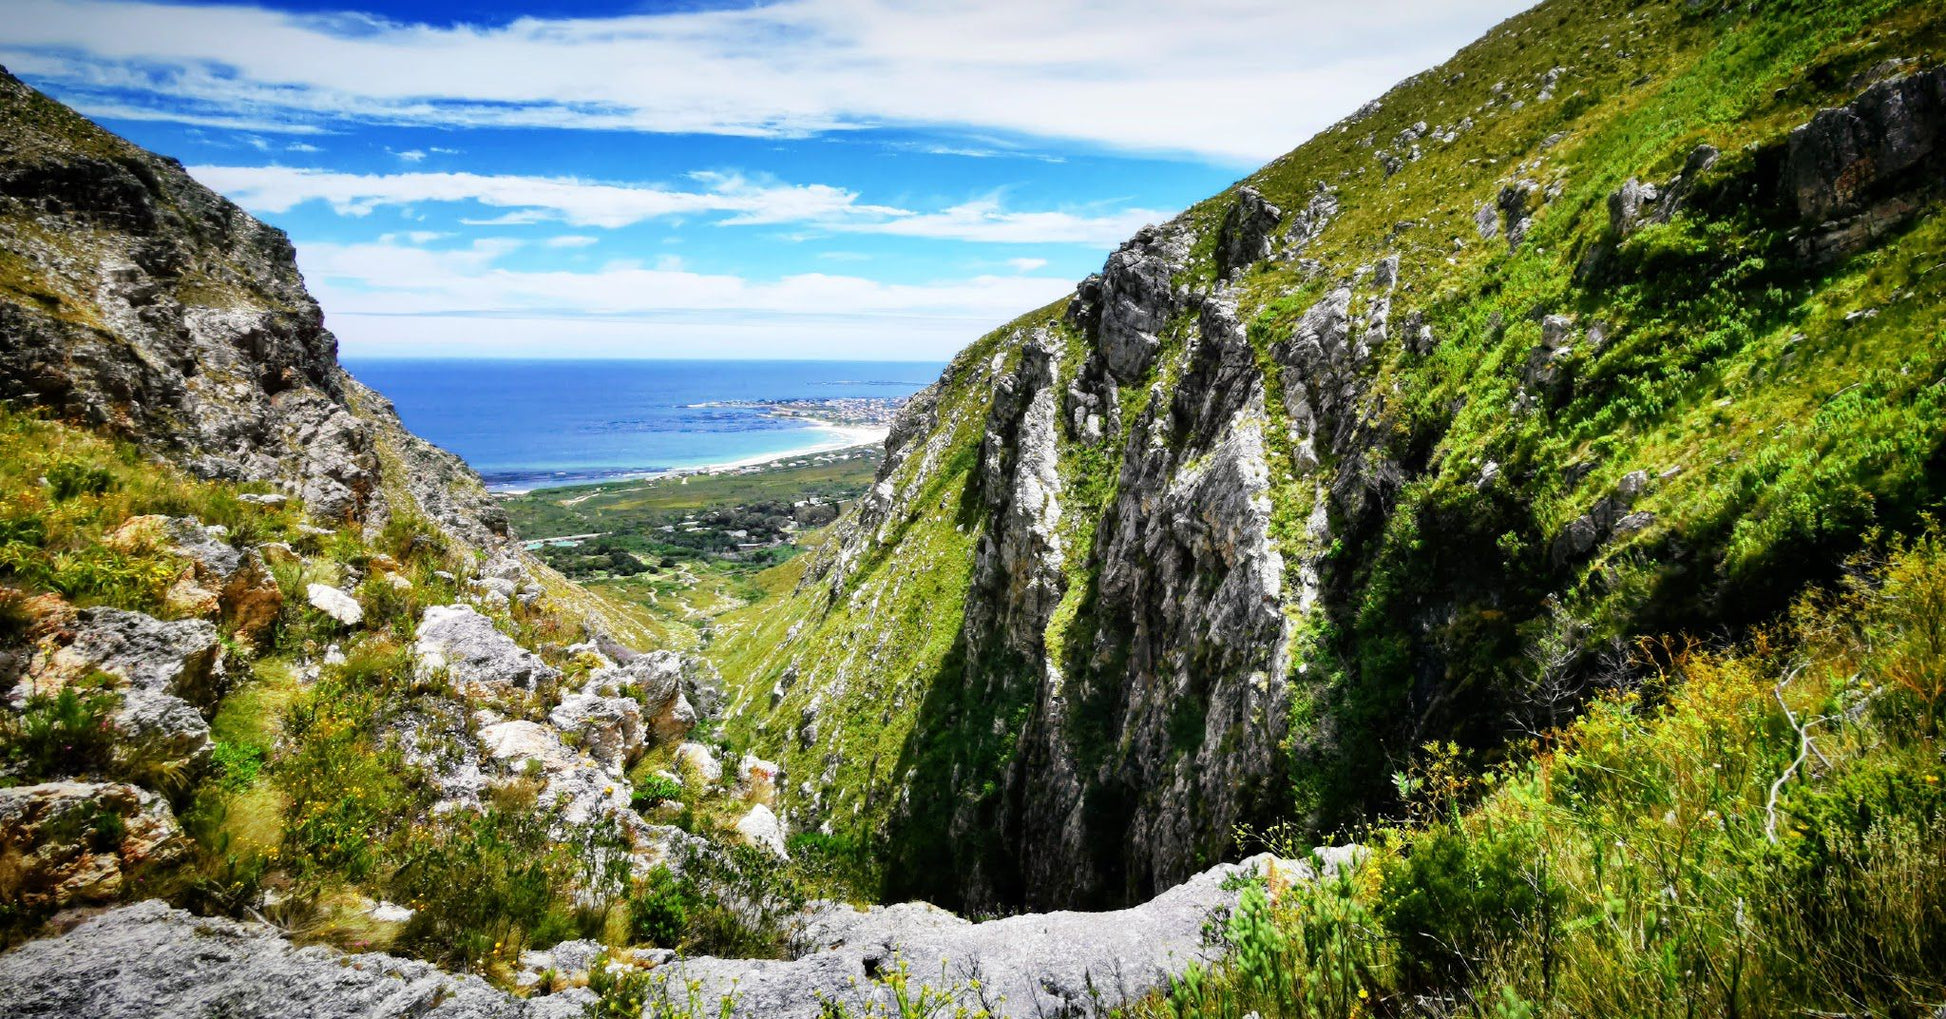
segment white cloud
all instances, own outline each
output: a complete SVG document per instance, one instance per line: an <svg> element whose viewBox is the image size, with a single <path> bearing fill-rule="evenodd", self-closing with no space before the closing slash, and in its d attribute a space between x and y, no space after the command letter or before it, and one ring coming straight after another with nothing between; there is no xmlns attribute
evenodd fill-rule
<svg viewBox="0 0 1946 1019"><path fill-rule="evenodd" d="M323 151L320 147L312 144L300 142L295 142L286 146L286 151L301 153L317 153Z"/></svg>
<svg viewBox="0 0 1946 1019"><path fill-rule="evenodd" d="M1048 263L1046 259L1040 258L1023 257L1008 259L1006 263L1020 273L1028 273L1045 267Z"/></svg>
<svg viewBox="0 0 1946 1019"><path fill-rule="evenodd" d="M159 117L206 124L276 123L312 131L341 120L446 126L537 126L783 136L862 127L919 125L1067 139L1133 149L1191 151L1226 162L1253 163L1283 151L1404 76L1434 63L1527 0L1216 0L1189 6L1174 0L1015 0L963 5L912 4L889 0L790 0L737 9L689 9L601 18L521 18L497 27L400 24L367 15L293 13L229 4L186 4L121 0L11 0L0 62L60 86L96 115Z"/></svg>
<svg viewBox="0 0 1946 1019"><path fill-rule="evenodd" d="M576 248L590 246L598 243L598 238L590 235L561 235L550 238L545 242L546 246L553 248Z"/></svg>
<svg viewBox="0 0 1946 1019"><path fill-rule="evenodd" d="M468 225L519 225L555 220L581 227L618 228L657 218L706 214L722 215L724 225L807 225L831 231L998 243L1072 243L1102 246L1116 244L1143 225L1166 217L1155 210L1137 209L1096 216L1057 211L1009 211L991 197L929 214L860 202L853 191L822 184L798 185L755 181L736 174L701 172L689 175L697 188L587 181L576 178L433 172L363 174L278 166L249 167L204 165L189 168L197 179L256 212L281 213L309 200L324 201L342 215L363 216L382 206L468 201L512 210L497 217L462 219Z"/></svg>
<svg viewBox="0 0 1946 1019"><path fill-rule="evenodd" d="M423 161L426 157L427 153L423 150L411 149L412 150L397 151L391 152L394 156L404 162L411 163L417 163Z"/></svg>
<svg viewBox="0 0 1946 1019"><path fill-rule="evenodd" d="M1069 290L1069 281L1044 277L990 276L917 284L898 284L845 275L802 273L767 281L689 271L672 255L650 267L618 261L591 272L535 271L504 268L499 261L519 242L489 238L462 249L436 251L390 243L299 245L299 261L308 282L350 354L451 352L492 353L480 344L498 336L508 352L528 351L545 338L551 356L648 353L630 345L652 335L678 349L759 356L841 349L860 357L943 357L976 335Z"/></svg>

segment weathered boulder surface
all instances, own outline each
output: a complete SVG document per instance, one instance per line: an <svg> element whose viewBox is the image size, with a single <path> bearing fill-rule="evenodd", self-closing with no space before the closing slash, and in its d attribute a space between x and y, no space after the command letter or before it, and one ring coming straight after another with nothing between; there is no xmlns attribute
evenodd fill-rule
<svg viewBox="0 0 1946 1019"><path fill-rule="evenodd" d="M359 602L350 594L336 587L316 582L307 585L306 596L310 605L344 626L356 626L363 622L364 611Z"/></svg>
<svg viewBox="0 0 1946 1019"><path fill-rule="evenodd" d="M621 775L632 758L643 746L642 707L630 697L605 696L585 691L566 696L550 713L549 720L561 732L575 735L593 759L612 775Z"/></svg>
<svg viewBox="0 0 1946 1019"><path fill-rule="evenodd" d="M30 693L51 693L96 673L105 673L133 688L177 696L201 707L213 707L225 682L223 651L215 626L203 620L162 621L136 611L98 607L79 610L69 625L46 639L30 670L30 682L21 684L12 693L17 703Z"/></svg>
<svg viewBox="0 0 1946 1019"><path fill-rule="evenodd" d="M40 641L22 679L9 694L14 707L23 706L31 695L52 695L73 684L92 686L107 677L102 688L118 697L110 718L115 730L111 763L113 776L144 782L188 775L207 761L213 750L210 727L202 711L212 709L223 685L222 649L215 628L201 619L164 622L139 612L102 608L75 611L51 598L52 609L42 618Z"/></svg>
<svg viewBox="0 0 1946 1019"><path fill-rule="evenodd" d="M1798 216L1815 227L1798 240L1800 249L1807 257L1826 261L1859 250L1920 212L1928 195L1938 193L1946 163L1946 64L1877 82L1843 107L1824 109L1789 135L1780 188Z"/></svg>
<svg viewBox="0 0 1946 1019"><path fill-rule="evenodd" d="M492 692L497 688L531 690L539 683L557 678L558 671L495 627L491 619L469 606L452 605L427 607L416 630L413 651L416 668L423 676L443 672L461 693L477 690Z"/></svg>
<svg viewBox="0 0 1946 1019"><path fill-rule="evenodd" d="M0 1016L16 1019L89 1016L93 1019L281 1019L292 1015L316 1019L568 1019L584 1014L579 999L540 997L527 1002L498 991L477 977L448 974L428 964L374 953L348 955L323 947L295 948L266 925L195 916L157 901L147 901L103 914L56 938L32 942L0 956Z"/></svg>
<svg viewBox="0 0 1946 1019"><path fill-rule="evenodd" d="M789 854L786 845L786 831L783 823L769 807L761 803L756 803L735 823L735 831L745 843L761 848L782 859L789 859Z"/></svg>
<svg viewBox="0 0 1946 1019"><path fill-rule="evenodd" d="M689 980L699 982L700 999L712 1007L730 995L735 1019L812 1019L825 1013L823 1002L841 1003L854 1015L891 1005L890 989L876 980L904 962L913 988L927 984L957 1005L1003 1017L1064 1017L1100 1014L1159 988L1193 964L1219 959L1223 948L1204 934L1212 913L1234 906L1239 894L1231 879L1241 874L1274 875L1273 882L1311 880L1313 864L1282 861L1266 855L1212 868L1141 905L1116 911L1025 914L976 924L922 902L859 909L845 904L826 904L813 911L798 939L807 950L793 961L762 961L703 958L671 962L664 989L684 1001ZM1325 869L1332 870L1357 858L1354 846L1322 851Z"/></svg>
<svg viewBox="0 0 1946 1019"><path fill-rule="evenodd" d="M130 888L130 882L148 869L169 866L186 858L191 848L168 806L158 795L131 785L115 783L53 782L0 789L0 858L9 862L0 872L0 898L30 913L115 900ZM0 1004L12 998L0 985Z"/></svg>
<svg viewBox="0 0 1946 1019"><path fill-rule="evenodd" d="M624 664L600 669L591 674L583 692L626 697L633 702L639 697L639 718L648 731L637 735L638 742L652 734L658 743L680 739L694 728L699 715L686 692L698 674L691 663L672 651L660 650L634 656Z"/></svg>

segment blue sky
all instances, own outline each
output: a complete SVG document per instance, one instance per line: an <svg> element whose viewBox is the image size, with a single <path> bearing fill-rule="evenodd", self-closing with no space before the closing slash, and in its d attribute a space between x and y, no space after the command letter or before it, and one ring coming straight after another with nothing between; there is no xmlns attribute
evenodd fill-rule
<svg viewBox="0 0 1946 1019"><path fill-rule="evenodd" d="M302 268L347 356L769 357L940 360L991 327L1063 294L1130 233L1226 186L1408 75L1436 63L1523 5L1505 0L1199 0L1015 0L952 4L923 0L784 0L769 4L360 0L174 4L127 0L0 0L0 64L142 145L180 158L196 177L293 235Z"/></svg>

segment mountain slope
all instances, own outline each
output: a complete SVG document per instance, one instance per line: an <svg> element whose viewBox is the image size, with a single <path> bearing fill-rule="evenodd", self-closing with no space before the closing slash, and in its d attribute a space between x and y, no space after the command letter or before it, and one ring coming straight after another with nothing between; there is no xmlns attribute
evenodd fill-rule
<svg viewBox="0 0 1946 1019"><path fill-rule="evenodd" d="M1393 782L1434 739L1483 755L1566 722L1592 693L1637 682L1645 636L1741 627L1774 613L1879 529L1910 530L1938 504L1945 475L1940 192L1944 18L1928 3L1552 3L1537 6L1221 194L1132 239L1073 294L977 341L908 410L890 439L878 487L817 557L782 568L795 593L727 621L713 655L734 685L732 732L785 762L796 823L830 831L876 862L886 891L975 906L1108 904L1144 897L1233 850L1234 827L1289 821L1318 834L1396 805Z"/></svg>
<svg viewBox="0 0 1946 1019"><path fill-rule="evenodd" d="M470 467L405 430L388 402L350 377L336 361L336 343L298 273L288 237L192 181L176 161L152 155L102 130L0 70L0 121L10 126L0 143L0 399L45 407L65 419L134 440L208 479L278 482L324 522L358 521L377 528L395 513L425 516L470 545L494 546L506 539L505 520Z"/></svg>

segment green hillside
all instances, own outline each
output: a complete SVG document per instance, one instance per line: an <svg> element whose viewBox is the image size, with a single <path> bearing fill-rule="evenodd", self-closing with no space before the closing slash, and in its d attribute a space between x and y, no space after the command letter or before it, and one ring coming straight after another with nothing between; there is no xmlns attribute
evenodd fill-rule
<svg viewBox="0 0 1946 1019"><path fill-rule="evenodd" d="M1146 294L1158 344L1145 364L1117 379L1102 344L1100 281L969 346L896 434L880 491L820 554L782 566L771 584L792 594L725 617L712 656L734 686L732 734L787 764L799 826L827 825L879 867L884 892L981 907L1128 902L1236 849L1233 826L1288 824L1303 842L1408 809L1395 777L1421 765L1427 743L1452 744L1472 774L1529 760L1533 742L1611 692L1640 690L1671 667L1655 640L1746 636L1811 586L1836 581L1848 556L1920 527L1941 499L1946 231L1938 217L1938 159L1804 195L1790 191L1791 131L1882 81L1936 66L1946 22L1930 3L1543 3L1115 256L1161 259L1169 273ZM1053 472L1036 480L1060 505L1045 533L1014 524L1030 394L1054 393ZM1274 608L1231 637L1237 575L1269 575ZM1239 534L1198 503L1262 514L1261 535ZM1305 362L1300 341L1321 336L1326 357Z"/></svg>

